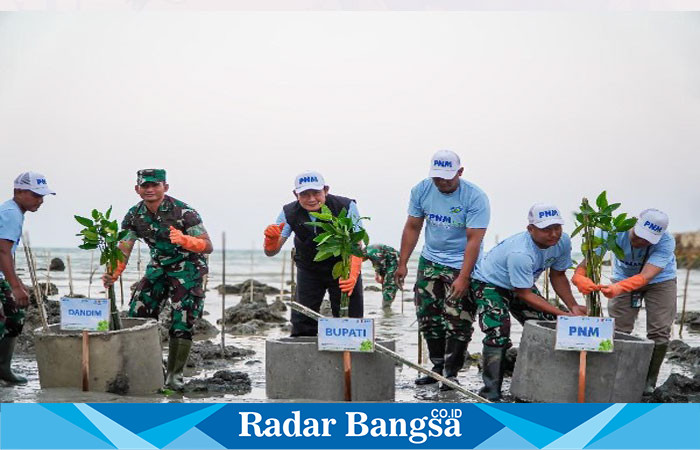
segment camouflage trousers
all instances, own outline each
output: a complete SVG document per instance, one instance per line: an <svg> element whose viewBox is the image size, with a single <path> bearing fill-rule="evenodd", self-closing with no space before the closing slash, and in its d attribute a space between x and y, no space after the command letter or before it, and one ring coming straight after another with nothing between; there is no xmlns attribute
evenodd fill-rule
<svg viewBox="0 0 700 450"><path fill-rule="evenodd" d="M467 292L462 298L454 299L448 298L451 286L458 275L460 270L435 263L421 257L419 261L417 279L415 287L415 302L420 330L426 340L447 338L466 342L470 342L473 331L472 323L476 312L476 306Z"/></svg>
<svg viewBox="0 0 700 450"><path fill-rule="evenodd" d="M0 338L5 337L15 337L19 335L23 328L25 316L25 310L16 305L10 284L5 280L0 280Z"/></svg>
<svg viewBox="0 0 700 450"><path fill-rule="evenodd" d="M391 305L394 300L399 288L395 280L395 274L399 264L395 261L389 261L387 265L386 272L379 275L383 276L382 291L382 306L387 307Z"/></svg>
<svg viewBox="0 0 700 450"><path fill-rule="evenodd" d="M487 346L508 348L512 346L510 338L511 321L510 314L521 324L528 320L555 320L554 315L536 310L519 298L513 291L477 280L471 280L470 291L476 303L480 326L485 335L482 343ZM531 290L534 294L541 295L535 286Z"/></svg>
<svg viewBox="0 0 700 450"><path fill-rule="evenodd" d="M191 340L196 319L201 316L204 305L203 276L206 272L189 262L183 262L177 270L171 271L162 267L149 264L146 269L145 275L138 283L130 301L129 317L158 318L166 298L171 298L171 326L168 334L173 337Z"/></svg>

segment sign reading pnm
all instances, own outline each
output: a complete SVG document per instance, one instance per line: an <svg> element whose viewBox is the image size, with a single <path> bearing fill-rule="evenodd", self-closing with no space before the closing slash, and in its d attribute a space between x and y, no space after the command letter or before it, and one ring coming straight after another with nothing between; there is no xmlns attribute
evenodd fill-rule
<svg viewBox="0 0 700 450"><path fill-rule="evenodd" d="M60 315L61 319L60 326L61 330L76 330L105 331L109 329L109 322L110 304L108 299L96 299L74 298L63 297L60 302Z"/></svg>
<svg viewBox="0 0 700 450"><path fill-rule="evenodd" d="M339 351L370 352L374 352L374 324L372 319L350 318L320 318L318 321L318 349L321 351Z"/></svg>
<svg viewBox="0 0 700 450"><path fill-rule="evenodd" d="M585 316L558 316L555 349L560 350L592 351L599 352L613 352L614 318L589 317Z"/></svg>

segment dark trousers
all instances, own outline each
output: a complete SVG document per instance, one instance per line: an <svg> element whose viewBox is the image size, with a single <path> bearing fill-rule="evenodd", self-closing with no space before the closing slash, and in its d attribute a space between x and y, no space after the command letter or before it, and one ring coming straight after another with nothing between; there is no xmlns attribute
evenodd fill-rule
<svg viewBox="0 0 700 450"><path fill-rule="evenodd" d="M338 280L333 278L330 270L313 270L297 265L297 282L295 301L315 311L319 312L326 291L328 291L333 317L340 317L340 306L341 292L338 284ZM291 336L316 336L318 332L317 321L292 309L291 318L292 329ZM360 275L349 299L348 312L349 317L363 318L363 287Z"/></svg>

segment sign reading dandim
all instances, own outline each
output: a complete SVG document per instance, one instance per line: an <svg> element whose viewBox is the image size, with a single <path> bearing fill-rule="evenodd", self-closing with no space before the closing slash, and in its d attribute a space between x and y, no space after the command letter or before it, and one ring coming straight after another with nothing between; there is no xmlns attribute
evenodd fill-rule
<svg viewBox="0 0 700 450"><path fill-rule="evenodd" d="M348 318L320 318L318 321L318 348L322 351L341 351L370 352L374 352L374 324L372 319Z"/></svg>
<svg viewBox="0 0 700 450"><path fill-rule="evenodd" d="M63 297L60 302L60 312L61 319L60 326L62 330L74 330L105 331L109 329L109 319L110 305L108 299L96 299L74 298Z"/></svg>
<svg viewBox="0 0 700 450"><path fill-rule="evenodd" d="M613 352L614 318L589 317L585 316L558 316L555 349L560 350L590 351L601 352Z"/></svg>

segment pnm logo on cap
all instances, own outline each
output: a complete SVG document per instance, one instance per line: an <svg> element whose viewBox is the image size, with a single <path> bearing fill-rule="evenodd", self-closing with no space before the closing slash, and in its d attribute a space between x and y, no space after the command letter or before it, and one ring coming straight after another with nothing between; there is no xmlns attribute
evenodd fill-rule
<svg viewBox="0 0 700 450"><path fill-rule="evenodd" d="M438 160L434 160L433 165L438 167L447 168L451 168L454 166L453 165L452 161Z"/></svg>
<svg viewBox="0 0 700 450"><path fill-rule="evenodd" d="M553 209L554 210L550 210L540 211L538 215L540 217L538 218L549 217L557 217L559 216L559 212L558 211Z"/></svg>
<svg viewBox="0 0 700 450"><path fill-rule="evenodd" d="M660 226L653 223L649 221L645 221L644 225L643 226L648 228L655 232L659 232L662 231L663 228Z"/></svg>
<svg viewBox="0 0 700 450"><path fill-rule="evenodd" d="M315 176L307 176L299 178L298 183L300 184L304 183L317 182L319 181L317 177Z"/></svg>
<svg viewBox="0 0 700 450"><path fill-rule="evenodd" d="M37 178L36 181L37 185L47 185L46 179L44 178Z"/></svg>

